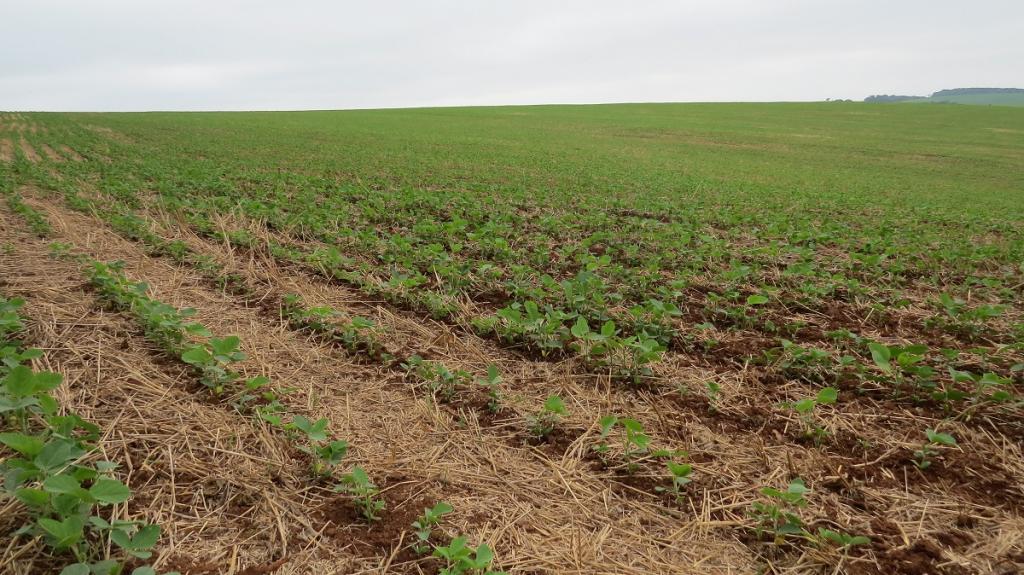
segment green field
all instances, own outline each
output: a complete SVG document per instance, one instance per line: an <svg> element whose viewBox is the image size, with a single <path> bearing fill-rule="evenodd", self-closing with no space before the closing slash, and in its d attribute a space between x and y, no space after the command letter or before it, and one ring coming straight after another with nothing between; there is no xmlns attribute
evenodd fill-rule
<svg viewBox="0 0 1024 575"><path fill-rule="evenodd" d="M1024 110L1008 106L904 106L852 103L805 104L637 104L242 113L0 113L0 296L26 299L23 341L48 351L31 366L64 374L68 409L126 421L96 443L110 459L148 463L142 479L118 475L149 506L126 504L127 515L160 523L176 544L157 543L157 568L189 571L189 561L225 566L233 544L246 565L269 565L290 556L280 573L305 573L335 564L346 570L479 573L447 557L460 534L496 550L494 565L512 573L804 572L809 573L976 573L1024 561L1024 461L1019 448L1024 428ZM179 403L167 407L183 424L200 411L238 442L187 448L151 429L143 396L170 381ZM205 508L151 495L181 488L208 489L223 474L233 505ZM407 548L416 514L442 499L454 507L422 550ZM170 462L205 450L250 458L177 474ZM117 376L118 365L140 366L112 398L75 391ZM38 527L33 532L57 549L14 564L25 574L68 551ZM114 557L90 535L75 544L75 556ZM8 481L13 490L46 484L41 474ZM57 434L41 413L30 419L45 439ZM64 518L56 504L17 515ZM204 514L211 532L186 518ZM38 288L42 277L63 288Z"/></svg>

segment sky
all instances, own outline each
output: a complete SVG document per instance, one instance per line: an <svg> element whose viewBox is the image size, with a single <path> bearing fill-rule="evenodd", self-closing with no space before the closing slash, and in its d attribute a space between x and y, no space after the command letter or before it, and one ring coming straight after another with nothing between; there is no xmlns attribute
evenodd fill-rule
<svg viewBox="0 0 1024 575"><path fill-rule="evenodd" d="M1024 0L719 0L547 1L431 0L323 1L147 0L4 0L0 13L0 110L126 111L143 110L241 110L332 109L472 105L674 101L804 101L842 98L859 99L877 93L927 95L939 89L961 87L1024 87Z"/></svg>

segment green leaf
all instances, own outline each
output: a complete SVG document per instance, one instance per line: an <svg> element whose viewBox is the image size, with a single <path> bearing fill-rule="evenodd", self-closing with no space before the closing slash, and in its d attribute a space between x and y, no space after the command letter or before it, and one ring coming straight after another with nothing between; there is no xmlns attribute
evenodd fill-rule
<svg viewBox="0 0 1024 575"><path fill-rule="evenodd" d="M793 404L793 409L800 413L809 413L814 409L815 405L815 401L811 399L803 399Z"/></svg>
<svg viewBox="0 0 1024 575"><path fill-rule="evenodd" d="M837 401L838 395L838 389L831 387L827 387L820 390L817 396L817 404L833 404Z"/></svg>
<svg viewBox="0 0 1024 575"><path fill-rule="evenodd" d="M951 434L937 432L932 429L926 429L926 435L930 443L948 446L956 446L956 440Z"/></svg>
<svg viewBox="0 0 1024 575"><path fill-rule="evenodd" d="M798 478L790 483L787 488L787 492L791 494L803 495L809 491L802 479Z"/></svg>
<svg viewBox="0 0 1024 575"><path fill-rule="evenodd" d="M144 550L151 549L158 541L161 533L161 529L159 525L151 524L143 527L138 531L132 539L132 545L134 550Z"/></svg>
<svg viewBox="0 0 1024 575"><path fill-rule="evenodd" d="M313 441L326 441L327 437L325 430L328 422L324 417L312 424L309 419L301 415L297 415L292 419L292 424L298 429L303 432Z"/></svg>
<svg viewBox="0 0 1024 575"><path fill-rule="evenodd" d="M638 433L642 433L644 429L641 423L635 419L629 418L623 418L621 422L624 428L631 432Z"/></svg>
<svg viewBox="0 0 1024 575"><path fill-rule="evenodd" d="M213 359L210 353L201 347L199 346L193 346L181 354L181 360L191 365L201 366L208 363Z"/></svg>
<svg viewBox="0 0 1024 575"><path fill-rule="evenodd" d="M877 343L869 343L868 346L875 364L885 371L892 371L891 360L891 353L888 347Z"/></svg>
<svg viewBox="0 0 1024 575"><path fill-rule="evenodd" d="M481 544L476 551L476 557L474 562L477 569L483 569L490 565L493 560L494 555L492 550L487 544Z"/></svg>
<svg viewBox="0 0 1024 575"><path fill-rule="evenodd" d="M107 559L94 563L91 567L92 571L92 575L122 575L122 567L118 561L111 559Z"/></svg>
<svg viewBox="0 0 1024 575"><path fill-rule="evenodd" d="M69 547L76 543L81 539L84 526L84 521L77 516L73 516L61 521L48 518L40 518L38 521L39 526L54 539L54 547L61 549Z"/></svg>
<svg viewBox="0 0 1024 575"><path fill-rule="evenodd" d="M42 439L38 437L15 432L0 433L0 442L21 454L30 457L34 457L40 453L45 445Z"/></svg>
<svg viewBox="0 0 1024 575"><path fill-rule="evenodd" d="M863 536L853 536L843 533L823 528L818 528L818 537L832 542L842 547L850 547L859 545L870 544L870 538Z"/></svg>
<svg viewBox="0 0 1024 575"><path fill-rule="evenodd" d="M200 336L205 337L211 337L212 333L203 325L198 323L189 323L184 326L185 331L191 334Z"/></svg>
<svg viewBox="0 0 1024 575"><path fill-rule="evenodd" d="M954 382L963 383L972 383L976 380L976 376L969 372L957 370L949 366L948 371Z"/></svg>
<svg viewBox="0 0 1024 575"><path fill-rule="evenodd" d="M15 497L24 504L31 507L43 507L49 504L50 496L43 490L31 488L20 488L15 491Z"/></svg>
<svg viewBox="0 0 1024 575"><path fill-rule="evenodd" d="M88 519L88 523L93 526L102 529L111 529L111 524L104 519L98 516L90 516Z"/></svg>
<svg viewBox="0 0 1024 575"><path fill-rule="evenodd" d="M109 504L123 503L131 497L131 492L127 486L117 480L111 479L99 479L89 488L89 492L98 502Z"/></svg>
<svg viewBox="0 0 1024 575"><path fill-rule="evenodd" d="M245 381L245 386L250 390L255 390L266 385L270 383L269 377L265 376L256 376Z"/></svg>
<svg viewBox="0 0 1024 575"><path fill-rule="evenodd" d="M81 486L79 481L70 475L61 475L49 476L43 483L43 488L46 492L54 494L64 494L73 495L80 498L84 495L89 495Z"/></svg>
<svg viewBox="0 0 1024 575"><path fill-rule="evenodd" d="M434 516L438 516L444 515L450 513L454 511L454 507L449 503L442 501L435 504L430 510L430 514Z"/></svg>
<svg viewBox="0 0 1024 575"><path fill-rule="evenodd" d="M582 317L578 317L577 320L570 330L573 336L579 339L583 339L589 334L590 330L589 326L586 320Z"/></svg>
<svg viewBox="0 0 1024 575"><path fill-rule="evenodd" d="M97 471L105 473L110 472L117 469L120 465L119 463L110 461L101 461L103 460L95 462L94 466Z"/></svg>
<svg viewBox="0 0 1024 575"><path fill-rule="evenodd" d="M33 376L33 384L36 392L41 391L48 391L60 386L63 381L63 377L61 374L52 372L39 372Z"/></svg>
<svg viewBox="0 0 1024 575"><path fill-rule="evenodd" d="M745 303L749 306L763 305L769 302L769 298L767 296L760 294L753 294L748 296Z"/></svg>
<svg viewBox="0 0 1024 575"><path fill-rule="evenodd" d="M60 573L60 575L91 575L92 571L89 565L84 563L76 563L64 567Z"/></svg>
<svg viewBox="0 0 1024 575"><path fill-rule="evenodd" d="M614 336L616 331L616 326L614 321L609 320L602 325L601 331L601 335L606 338L610 338Z"/></svg>
<svg viewBox="0 0 1024 575"><path fill-rule="evenodd" d="M53 415L57 413L59 409L59 405L55 399L54 399L48 394L38 394L36 398L41 411L47 415Z"/></svg>
<svg viewBox="0 0 1024 575"><path fill-rule="evenodd" d="M152 567L146 566L141 566L136 568L132 571L132 575L156 575L156 571Z"/></svg>
<svg viewBox="0 0 1024 575"><path fill-rule="evenodd" d="M212 338L209 342L210 346L217 355L230 355L238 349L240 345L240 338L237 336L230 336L223 338Z"/></svg>
<svg viewBox="0 0 1024 575"><path fill-rule="evenodd" d="M687 477L692 471L692 466L689 464L682 464L670 461L666 463L667 467L672 475L676 477Z"/></svg>
<svg viewBox="0 0 1024 575"><path fill-rule="evenodd" d="M72 442L65 440L53 440L45 445L33 461L36 466L45 471L54 471L60 469L85 453Z"/></svg>
<svg viewBox="0 0 1024 575"><path fill-rule="evenodd" d="M638 448L642 450L647 449L651 442L651 440L649 436L641 432L638 432L628 437L629 442L636 446Z"/></svg>
<svg viewBox="0 0 1024 575"><path fill-rule="evenodd" d="M34 392L33 374L30 368L22 365L13 368L3 379L3 383L10 395L16 399L30 395Z"/></svg>
<svg viewBox="0 0 1024 575"><path fill-rule="evenodd" d="M544 404L544 410L550 413L561 415L565 415L567 412L563 400L557 394L552 396L548 397Z"/></svg>
<svg viewBox="0 0 1024 575"><path fill-rule="evenodd" d="M600 429L600 434L602 437L606 437L614 426L619 422L618 418L613 415L603 416L599 421Z"/></svg>
<svg viewBox="0 0 1024 575"><path fill-rule="evenodd" d="M131 549L132 545L131 539L127 532L122 529L114 529L110 531L110 538L112 542L123 549Z"/></svg>

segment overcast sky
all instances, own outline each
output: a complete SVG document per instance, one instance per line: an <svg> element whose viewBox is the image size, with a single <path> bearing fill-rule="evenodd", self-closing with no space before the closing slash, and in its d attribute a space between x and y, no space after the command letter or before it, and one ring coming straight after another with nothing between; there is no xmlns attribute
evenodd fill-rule
<svg viewBox="0 0 1024 575"><path fill-rule="evenodd" d="M876 93L923 94L950 87L1024 87L1024 0L765 0L503 1L289 1L5 0L0 11L0 110L306 109L460 105L647 101L760 101L859 98Z"/></svg>

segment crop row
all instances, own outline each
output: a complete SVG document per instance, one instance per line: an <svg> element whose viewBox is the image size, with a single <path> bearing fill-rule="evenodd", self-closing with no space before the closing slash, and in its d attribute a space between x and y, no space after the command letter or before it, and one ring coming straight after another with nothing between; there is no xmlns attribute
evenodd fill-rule
<svg viewBox="0 0 1024 575"><path fill-rule="evenodd" d="M51 392L64 382L60 373L33 370L29 362L43 356L41 350L27 348L16 338L26 327L19 311L25 300L0 298L0 430L0 442L15 455L5 457L0 466L4 495L20 502L25 509L25 523L14 533L15 537L38 537L59 557L70 556L73 562L63 567L60 575L120 575L129 561L136 563L149 559L160 536L160 526L139 520L114 519L113 507L126 504L132 497L131 490L116 477L119 463L95 459L101 429L58 403ZM156 575L152 567L142 565L132 569L132 575Z"/></svg>
<svg viewBox="0 0 1024 575"><path fill-rule="evenodd" d="M872 302L880 316L908 305L901 289L933 291L934 326L962 338L1011 341L1012 334L992 324L1016 299L1022 271L1012 264L1022 251L1020 244L978 246L973 254L963 244L924 254L885 227L845 235L840 223L762 221L757 244L752 246L742 227L756 216L701 215L672 209L670 220L583 210L582 214L537 213L533 206L517 203L478 202L416 190L380 191L342 186L321 179L293 174L230 173L201 162L178 168L133 157L122 166L105 167L98 182L83 165L60 166L93 181L102 192L130 208L140 206L139 189L151 189L160 207L182 215L201 233L225 234L240 245L253 242L244 232L221 232L218 219L231 213L263 224L283 238L275 251L396 302L457 322L466 299L488 309L476 324L482 330L544 354L580 348L569 335L580 316L596 332L610 320L627 346L631 337L656 341L660 347L680 346L680 334L693 334L695 323L754 330L792 338L799 325L788 325L787 310L823 309L829 301ZM953 318L947 303L966 293L1008 303L961 304ZM544 316L537 329L515 320L530 304ZM961 282L936 294L932 282ZM146 166L140 178L130 166L141 160ZM950 263L963 272L952 278ZM745 247L740 254L732 252L734 244ZM658 205L642 213L658 214Z"/></svg>
<svg viewBox="0 0 1024 575"><path fill-rule="evenodd" d="M954 349L942 349L940 354L928 354L928 347L920 344L893 346L897 356L904 350L914 351L903 362L914 361L911 378L900 371L879 373L866 339L842 328L826 334L839 352L795 343L779 337L779 346L765 351L763 356L749 355L749 360L776 368L785 376L828 385L848 385L863 391L874 383L891 389L897 400L905 395L916 402L923 397L940 403L948 413L958 401L971 399L971 412L983 405L1015 406L1012 378L1022 376L1022 363L1012 359L1022 348L1022 342L993 349L978 347L969 351L981 357L982 370L961 358L964 354ZM550 306L541 307L531 300L500 309L492 315L472 319L472 327L478 334L488 336L547 355L571 352L582 358L589 370L603 372L632 385L652 385L657 379L651 369L666 349L663 342L679 336L667 321L682 314L678 308L652 299L644 309L634 307L626 334L597 306L588 307L585 302L602 299L603 282L592 272L602 264L596 261L591 268L580 271L578 280L566 293L576 293L579 312L566 312ZM266 249L276 258L344 282L397 304L421 308L421 295L434 293L393 282L379 283L369 274L347 268L344 257L334 248L308 250L269 238L258 242L246 232L223 232L210 219L187 210L184 214L199 234L246 249ZM152 251L193 267L225 289L245 291L243 279L220 271L220 266L207 256L194 253L182 242L164 240L119 197L134 197L125 192L104 205L81 197L70 183L50 178L46 183L62 192L70 207L97 214L124 236L142 242ZM1000 315L1004 306L968 306L961 300L942 293L943 315L932 318L934 323L980 334L985 322ZM759 293L747 296L729 317L743 325L769 322L761 311L769 298ZM979 389L997 381L1002 388L997 401L982 401ZM359 319L337 337L353 339L365 320ZM604 317L604 323L592 326L587 317ZM375 356L386 352L366 346L363 350ZM311 314L328 311L315 309L306 311ZM639 334L628 335L640 325ZM985 386L973 384L984 380Z"/></svg>
<svg viewBox="0 0 1024 575"><path fill-rule="evenodd" d="M77 461L69 470L61 467L95 449L85 443L99 439L99 429L74 415L56 416L56 406L47 392L62 382L58 373L33 374L19 363L40 356L37 350L21 351L5 338L23 326L15 312L22 304L21 300L1 300L0 309L0 347L4 368L14 368L12 376L0 379L0 407L13 413L6 420L27 430L31 414L40 413L51 428L41 432L61 439L43 443L24 433L0 433L0 441L30 459L9 459L2 470L8 485L15 485L9 493L39 515L37 525L24 527L23 534L44 533L56 552L72 552L78 561L64 569L61 575L117 575L125 562L107 558L89 563L103 549L106 536L133 557L147 558L159 535L159 526L120 520L105 524L101 517L82 515L94 508L127 500L128 488L110 477L117 464L100 461L94 469ZM106 306L132 314L146 337L164 352L190 366L195 379L219 400L225 401L240 414L251 415L285 434L309 460L311 480L322 481L336 479L334 490L349 495L366 521L377 521L386 506L379 489L359 465L335 477L335 471L348 453L349 443L329 437L326 418L312 421L301 415L288 416L279 390L271 387L268 377L244 378L230 366L245 359L238 336L216 337L203 325L190 320L195 310L178 309L149 297L147 284L129 281L120 262L107 263L92 261L71 252L71 245L55 243L50 246L55 256L75 258L86 263L90 283ZM428 510L410 526L417 537L413 549L419 554L432 554L445 562L447 572L499 574L488 569L494 554L486 544L471 548L465 535L442 541L434 535L440 519L453 508L442 501ZM116 229L214 277L220 277L213 262L194 253L182 244L163 242L135 217L114 214L108 220ZM68 481L68 473L91 488L64 492L54 490ZM67 459L52 463L39 457L40 450L46 458L52 449ZM348 346L354 351L367 341L354 332ZM151 567L137 567L132 575L153 573ZM61 506L50 505L50 496L61 496ZM36 481L41 488L16 487ZM44 216L38 214L38 221L50 229ZM83 199L80 208L91 207L91 202ZM61 473L59 477L44 476L46 472Z"/></svg>
<svg viewBox="0 0 1024 575"><path fill-rule="evenodd" d="M241 359L238 338L212 338L204 326L187 320L193 311L175 309L145 297L147 285L128 281L119 265L93 262L89 276L101 297L119 309L133 310L148 337L170 354L178 355L197 370L197 379L219 396L234 384L246 391L230 401L237 409L253 411L262 419L276 425L282 424L279 412L282 407L274 390L259 391L269 383L261 377L244 380L229 368L230 363ZM489 367L485 375L478 377L459 369L452 369L437 361L423 359L416 355L397 356L387 350L378 328L368 319L357 317L346 318L337 311L325 306L307 307L297 295L286 295L280 298L281 313L295 329L306 331L342 347L352 353L406 373L417 381L440 403L465 403L466 398L481 393L486 397L486 409L493 414L503 411L501 377L494 365ZM642 461L670 458L665 464L672 485L678 486L678 473L689 466L670 459L686 455L654 448L640 423L634 419L610 416L597 423L602 430L601 440L592 447L606 467L635 473ZM118 232L145 245L154 252L195 267L218 286L228 284L218 272L220 267L208 257L197 254L180 242L168 242L153 232L146 221L129 213L108 211L101 215ZM533 441L545 441L567 411L560 397L551 395L537 412L524 416L524 428ZM321 460L313 463L318 475L340 460L348 446L336 444L304 449L313 456L321 449ZM574 336L595 348L589 356L600 357L611 327L605 327L605 333L587 333L580 320L573 328ZM208 337L207 350L198 344L185 344L189 336ZM229 283L241 292L248 289L242 278L233 278ZM308 429L308 423L300 420L300 425ZM373 506L366 500L364 510ZM264 404L252 404L261 398ZM622 434L611 433L621 428ZM327 425L322 419L317 425Z"/></svg>
<svg viewBox="0 0 1024 575"><path fill-rule="evenodd" d="M287 408L281 400L282 391L271 387L269 379L263 376L244 378L230 366L246 358L238 336L216 337L203 325L190 320L195 310L178 309L148 297L146 284L129 281L119 263L92 262L88 273L89 279L102 301L118 310L128 312L136 319L148 339L159 346L163 352L177 358L192 367L194 377L218 399L225 401L241 414L254 416L285 435L310 460L310 479L318 482L335 481L333 491L347 494L366 522L378 521L386 506L380 490L363 468L355 466L345 473L336 472L349 451L349 443L331 436L326 417L313 421L299 414L288 416ZM448 504L442 502L429 509L413 526L418 538L414 549L420 554L429 553L446 561L450 573L483 573L491 563L494 554L484 543L475 549L467 547L467 537L457 536L445 545L431 543L431 534L441 516L452 509Z"/></svg>

